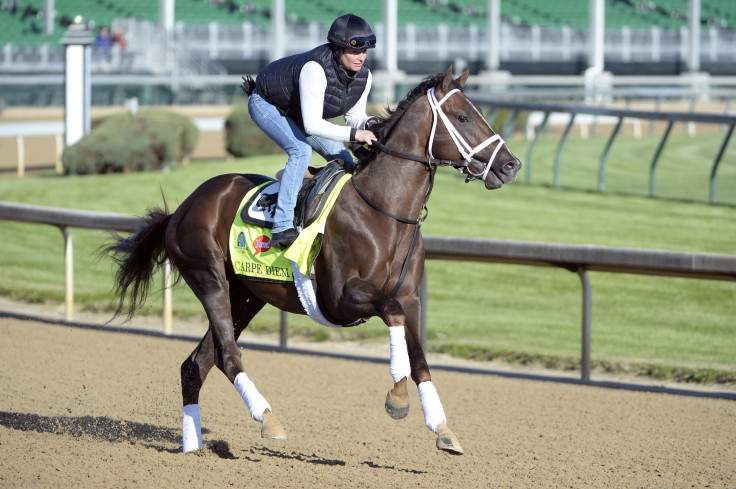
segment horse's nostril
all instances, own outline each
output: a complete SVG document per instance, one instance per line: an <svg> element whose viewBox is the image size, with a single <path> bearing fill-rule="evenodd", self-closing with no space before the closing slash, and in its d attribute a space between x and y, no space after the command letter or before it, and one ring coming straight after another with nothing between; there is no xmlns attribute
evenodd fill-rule
<svg viewBox="0 0 736 489"><path fill-rule="evenodd" d="M515 159L515 160L509 162L504 165L504 173L511 174L516 173L520 167L521 166L519 161Z"/></svg>

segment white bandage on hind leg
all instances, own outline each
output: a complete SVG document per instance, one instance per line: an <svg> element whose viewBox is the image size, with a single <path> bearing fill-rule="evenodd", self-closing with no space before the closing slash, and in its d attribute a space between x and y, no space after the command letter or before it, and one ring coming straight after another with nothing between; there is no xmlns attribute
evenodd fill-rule
<svg viewBox="0 0 736 489"><path fill-rule="evenodd" d="M411 369L408 352L407 344L405 338L405 330L404 326L395 326L389 327L390 337L390 373L395 383L397 383L404 378L409 378L411 374Z"/></svg>
<svg viewBox="0 0 736 489"><path fill-rule="evenodd" d="M418 384L418 390L420 398L420 402L424 413L425 423L427 427L435 433L439 433L441 423L446 421L446 417L436 389L430 380Z"/></svg>
<svg viewBox="0 0 736 489"><path fill-rule="evenodd" d="M252 381L248 377L245 372L241 372L235 377L234 385L249 409L252 418L260 422L263 422L263 414L267 408L270 411L272 411L269 404L259 392Z"/></svg>
<svg viewBox="0 0 736 489"><path fill-rule="evenodd" d="M201 431L201 425L199 408L198 404L190 404L182 407L183 419L182 426L183 452L185 453L197 450L203 446Z"/></svg>

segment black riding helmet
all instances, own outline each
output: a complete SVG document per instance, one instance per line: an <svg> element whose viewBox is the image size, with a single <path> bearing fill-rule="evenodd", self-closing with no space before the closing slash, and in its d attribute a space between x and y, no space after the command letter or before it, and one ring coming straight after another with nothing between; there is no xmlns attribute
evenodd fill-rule
<svg viewBox="0 0 736 489"><path fill-rule="evenodd" d="M327 40L334 45L340 48L347 48L357 50L370 48L374 48L376 44L376 37L372 30L371 26L363 19L353 14L347 14L337 18L332 24L327 35Z"/></svg>

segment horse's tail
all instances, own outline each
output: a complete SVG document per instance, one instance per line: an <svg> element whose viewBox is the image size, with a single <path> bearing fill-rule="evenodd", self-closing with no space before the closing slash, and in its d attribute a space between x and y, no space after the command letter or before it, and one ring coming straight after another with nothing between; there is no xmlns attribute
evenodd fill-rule
<svg viewBox="0 0 736 489"><path fill-rule="evenodd" d="M125 308L126 298L128 299L127 310L127 320L131 319L135 312L145 301L153 275L164 263L167 258L165 246L165 232L171 218L165 201L163 209L157 208L149 209L146 215L143 219L143 223L134 234L126 238L114 233L112 235L112 244L103 247L102 253L110 256L118 266L115 276L114 293L118 300L117 308L112 319L118 316Z"/></svg>

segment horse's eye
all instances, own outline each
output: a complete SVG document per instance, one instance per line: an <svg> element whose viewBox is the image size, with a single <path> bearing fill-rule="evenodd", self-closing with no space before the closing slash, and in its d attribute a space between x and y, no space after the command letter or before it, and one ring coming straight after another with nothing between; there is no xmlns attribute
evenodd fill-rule
<svg viewBox="0 0 736 489"><path fill-rule="evenodd" d="M469 120L466 116L462 115L458 115L460 116L457 116L457 120L461 123L465 123L469 121Z"/></svg>

